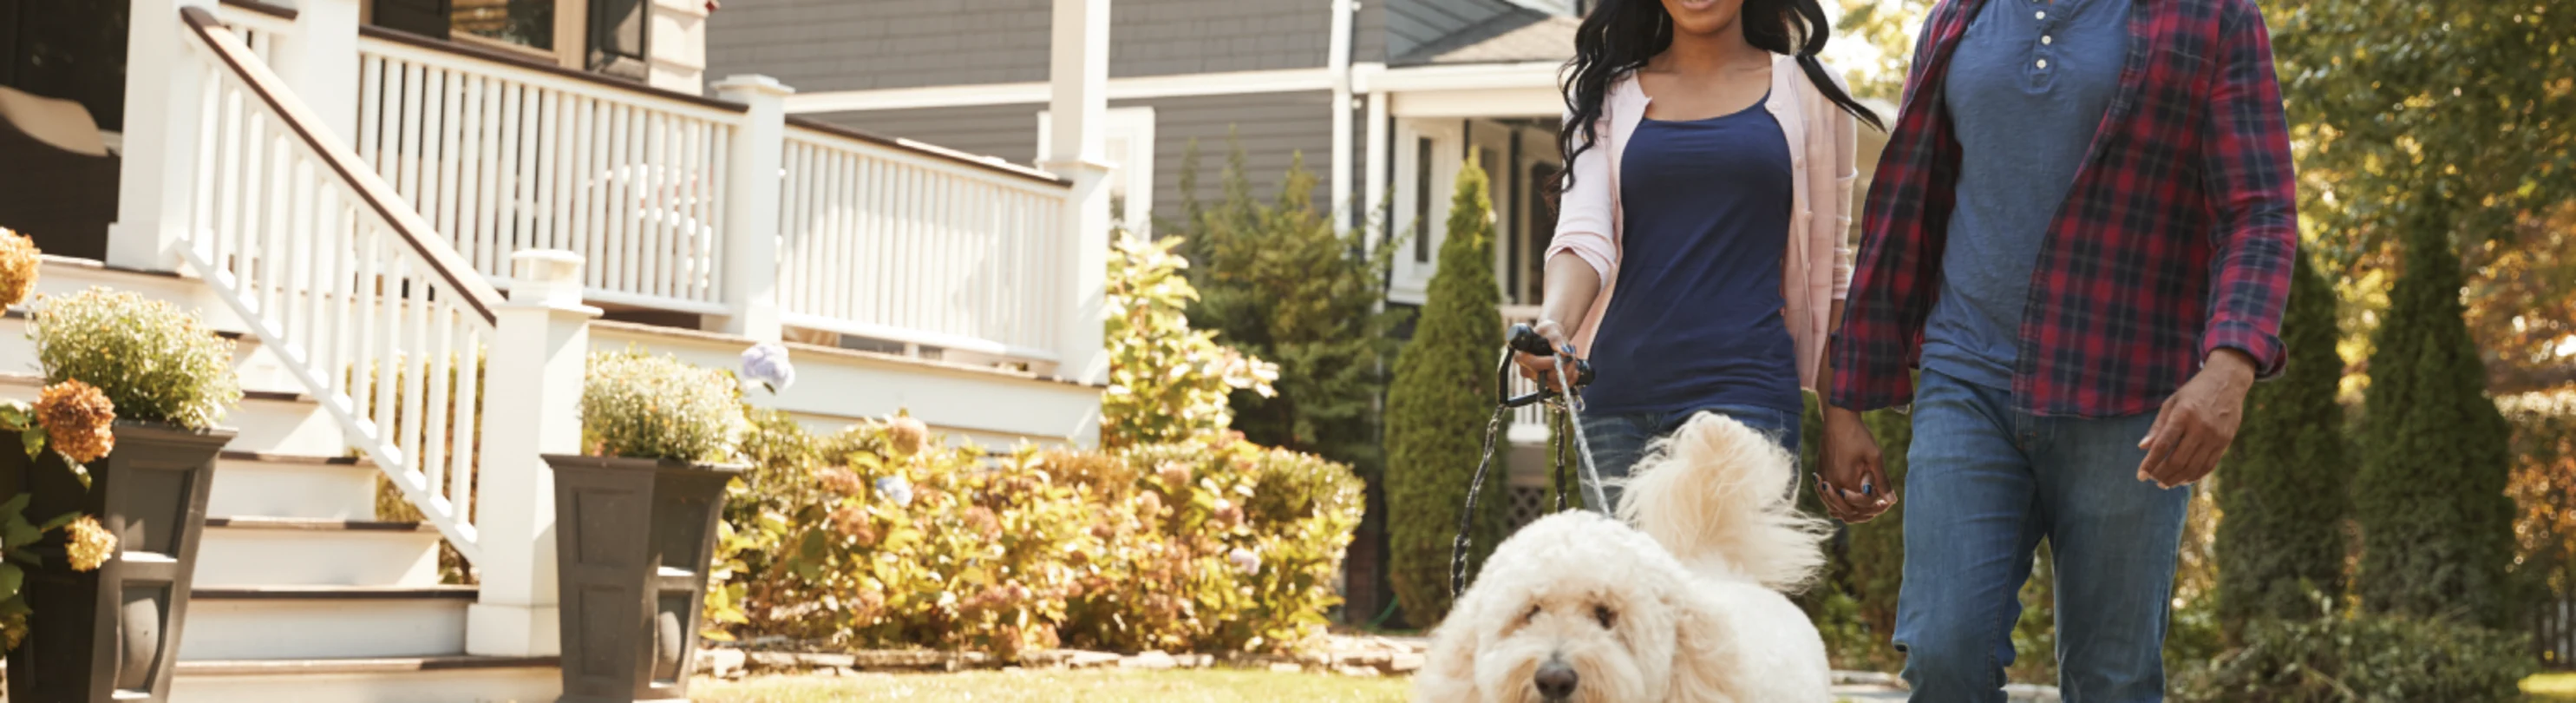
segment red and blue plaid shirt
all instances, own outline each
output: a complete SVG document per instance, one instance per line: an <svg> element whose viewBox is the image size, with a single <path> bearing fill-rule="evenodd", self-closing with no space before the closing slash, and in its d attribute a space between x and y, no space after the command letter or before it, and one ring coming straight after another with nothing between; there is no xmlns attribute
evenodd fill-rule
<svg viewBox="0 0 2576 703"><path fill-rule="evenodd" d="M2020 334L2012 393L2022 410L2049 416L2112 417L2154 412L2218 348L2242 350L2254 359L2261 377L2278 373L2284 353L2277 335L2296 247L2295 183L2287 130L2266 26L2253 0L2135 0L2121 84L2038 254ZM1935 301L1962 154L1940 92L1950 57L1984 0L1941 0L1925 23L1901 107L1866 202L1863 233L1844 319L1831 347L1834 404L1863 411L1910 402L1927 317Z"/></svg>

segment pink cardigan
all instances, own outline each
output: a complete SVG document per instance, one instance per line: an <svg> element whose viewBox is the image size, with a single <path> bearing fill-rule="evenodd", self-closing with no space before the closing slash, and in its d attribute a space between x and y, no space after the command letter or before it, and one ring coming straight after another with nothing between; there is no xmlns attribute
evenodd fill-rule
<svg viewBox="0 0 2576 703"><path fill-rule="evenodd" d="M1791 148L1794 200L1782 270L1782 292L1802 387L1815 388L1831 325L1831 303L1845 298L1851 271L1847 234L1850 228L1857 144L1856 120L1822 96L1790 56L1774 56L1771 92L1764 105L1779 123ZM1568 170L1575 182L1562 196L1557 227L1547 252L1548 260L1567 252L1590 264L1601 276L1604 288L1582 320L1573 327L1578 353L1588 355L1597 327L1613 296L1620 262L1621 214L1617 178L1621 154L1644 114L1649 101L1632 75L1619 78L1608 90L1598 128L1607 141L1582 152Z"/></svg>

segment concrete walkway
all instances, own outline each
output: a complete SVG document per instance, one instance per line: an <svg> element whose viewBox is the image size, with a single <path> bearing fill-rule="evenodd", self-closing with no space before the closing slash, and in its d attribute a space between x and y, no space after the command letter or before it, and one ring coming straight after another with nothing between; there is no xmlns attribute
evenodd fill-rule
<svg viewBox="0 0 2576 703"><path fill-rule="evenodd" d="M1907 700L1908 694L1901 681L1891 675L1872 672L1835 671L1833 693L1839 703L1902 703ZM2013 684L2005 687L2009 703L2057 703L2061 700L2056 687L2022 684Z"/></svg>

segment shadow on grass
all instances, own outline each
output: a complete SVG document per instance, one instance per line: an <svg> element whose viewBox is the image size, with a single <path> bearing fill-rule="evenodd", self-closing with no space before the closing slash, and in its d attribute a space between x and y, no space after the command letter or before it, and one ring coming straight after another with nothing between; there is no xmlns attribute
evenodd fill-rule
<svg viewBox="0 0 2576 703"><path fill-rule="evenodd" d="M1141 703L1293 701L1297 703L1399 703L1409 698L1409 679L1354 677L1327 674L1215 669L1149 672L1110 670L1082 671L1046 670L979 671L949 674L860 674L843 677L809 676L756 676L737 681L699 679L691 684L691 700L700 703L798 703L896 701L1132 701Z"/></svg>

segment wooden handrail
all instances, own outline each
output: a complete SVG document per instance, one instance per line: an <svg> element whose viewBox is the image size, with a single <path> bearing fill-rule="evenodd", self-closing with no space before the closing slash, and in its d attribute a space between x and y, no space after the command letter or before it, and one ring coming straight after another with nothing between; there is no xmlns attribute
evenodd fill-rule
<svg viewBox="0 0 2576 703"><path fill-rule="evenodd" d="M924 145L803 117L791 116L786 118L787 125L847 139L880 145L938 159L1052 185L1068 186L1072 183L1061 176L1037 169L984 160L959 152Z"/></svg>
<svg viewBox="0 0 2576 703"><path fill-rule="evenodd" d="M317 132L311 125L320 123L307 106L292 96L282 83L213 13L201 7L181 8L182 18L206 47L228 67L312 153L317 160L332 170L354 193L424 261L434 274L487 324L498 324L490 302L501 299L499 293L454 251L426 220L413 210L371 169L363 167L353 153L328 132Z"/></svg>

